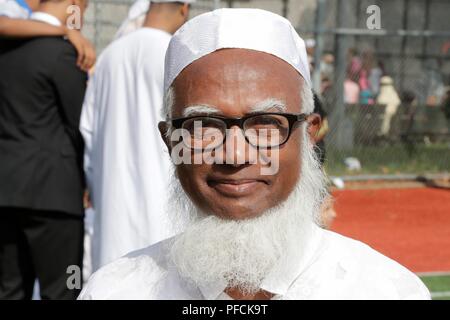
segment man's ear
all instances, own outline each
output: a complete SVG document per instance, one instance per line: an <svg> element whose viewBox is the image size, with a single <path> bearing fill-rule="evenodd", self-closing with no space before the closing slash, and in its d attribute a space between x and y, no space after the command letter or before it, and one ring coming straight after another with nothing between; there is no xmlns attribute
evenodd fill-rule
<svg viewBox="0 0 450 320"><path fill-rule="evenodd" d="M318 141L317 136L321 127L321 118L319 114L316 113L310 114L307 119L307 123L308 127L307 130L312 143L314 144Z"/></svg>
<svg viewBox="0 0 450 320"><path fill-rule="evenodd" d="M184 18L186 22L187 20L189 15L190 5L191 4L185 3L181 6L181 14Z"/></svg>
<svg viewBox="0 0 450 320"><path fill-rule="evenodd" d="M171 151L171 147L170 140L167 134L168 134L169 127L167 123L168 122L162 121L158 123L158 128L160 132L161 136L161 137L163 140L168 149L170 155Z"/></svg>

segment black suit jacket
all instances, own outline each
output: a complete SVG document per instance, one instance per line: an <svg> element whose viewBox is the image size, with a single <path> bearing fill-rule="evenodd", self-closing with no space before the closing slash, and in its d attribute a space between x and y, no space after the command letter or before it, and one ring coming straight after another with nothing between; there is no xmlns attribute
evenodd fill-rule
<svg viewBox="0 0 450 320"><path fill-rule="evenodd" d="M76 214L83 214L82 196L84 185L82 166L83 141L78 128L82 104L86 87L87 75L76 66L76 52L70 43L60 37L43 37L20 42L9 40L0 41L0 206L21 207L42 210L53 210Z"/></svg>

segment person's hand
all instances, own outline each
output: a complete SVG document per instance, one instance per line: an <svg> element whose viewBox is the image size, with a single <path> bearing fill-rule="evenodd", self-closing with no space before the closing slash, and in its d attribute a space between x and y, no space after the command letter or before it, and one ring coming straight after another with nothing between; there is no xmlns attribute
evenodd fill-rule
<svg viewBox="0 0 450 320"><path fill-rule="evenodd" d="M95 63L96 59L96 53L94 48L90 42L83 36L79 30L71 29L67 29L67 38L72 44L75 48L78 54L77 63L78 67L87 73L92 68Z"/></svg>
<svg viewBox="0 0 450 320"><path fill-rule="evenodd" d="M85 190L83 196L83 205L85 209L91 208L92 206L92 205L89 192L88 190Z"/></svg>

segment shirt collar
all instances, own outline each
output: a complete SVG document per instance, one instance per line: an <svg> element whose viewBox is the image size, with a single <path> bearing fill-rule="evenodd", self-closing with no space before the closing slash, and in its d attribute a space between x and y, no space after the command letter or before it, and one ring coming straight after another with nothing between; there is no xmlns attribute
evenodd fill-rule
<svg viewBox="0 0 450 320"><path fill-rule="evenodd" d="M307 244L303 250L299 250L291 256L286 259L286 263L282 264L280 268L275 269L262 281L261 289L279 296L285 295L290 287L301 275L319 256L323 250L323 230L315 224L312 224ZM207 300L214 300L218 299L222 296L227 286L227 282L221 281L223 282L206 285L199 285L198 287L203 296Z"/></svg>
<svg viewBox="0 0 450 320"><path fill-rule="evenodd" d="M39 21L44 22L51 25L56 26L62 26L62 24L59 19L54 16L50 14L45 12L40 12L38 11L31 14L30 19Z"/></svg>
<svg viewBox="0 0 450 320"><path fill-rule="evenodd" d="M280 264L280 267L275 269L265 277L261 285L261 289L279 296L284 296L292 285L317 259L323 251L324 248L323 243L323 230L315 224L312 224L310 228L307 232L309 232L308 242L305 246L301 247L289 257L287 257L285 263Z"/></svg>

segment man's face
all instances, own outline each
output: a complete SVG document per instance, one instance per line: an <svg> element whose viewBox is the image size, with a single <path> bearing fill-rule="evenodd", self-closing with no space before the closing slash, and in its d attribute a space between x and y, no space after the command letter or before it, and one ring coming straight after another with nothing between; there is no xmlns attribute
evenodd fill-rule
<svg viewBox="0 0 450 320"><path fill-rule="evenodd" d="M218 51L201 58L184 69L173 83L175 97L172 118L183 117L186 109L192 106L205 105L217 109L218 115L233 118L238 118L249 114L255 106L272 99L284 102L286 108L283 112L299 114L301 110L300 90L303 82L297 71L287 63L271 55L255 51L240 49L228 49ZM301 136L299 126L294 126L290 139L279 148L279 170L272 175L261 175L261 162L254 164L248 162L249 148L253 148L246 142L239 128L233 127L233 137L243 143L235 143L234 148L226 149L226 143L224 147L225 158L236 159L243 155L246 161L242 164L183 164L176 166L177 174L183 188L195 204L204 211L224 218L238 219L255 217L285 200L296 185L301 166L300 159ZM312 133L316 131L320 121L313 117Z"/></svg>

